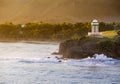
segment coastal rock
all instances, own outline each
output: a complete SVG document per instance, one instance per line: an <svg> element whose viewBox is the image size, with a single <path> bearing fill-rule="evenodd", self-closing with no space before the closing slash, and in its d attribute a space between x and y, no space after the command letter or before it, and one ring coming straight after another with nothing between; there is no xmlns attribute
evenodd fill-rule
<svg viewBox="0 0 120 84"><path fill-rule="evenodd" d="M101 39L96 38L92 38L86 37L88 38L84 38L79 40L73 40L65 41L61 43L60 42L59 50L59 54L62 54L63 56L63 58L70 58L79 59L88 57L92 57L93 55L97 53L98 54L104 54L110 57L117 58L119 59L120 57L120 41L117 41L113 49L113 51L110 51L110 52L103 49L99 48L99 45L101 41Z"/></svg>
<svg viewBox="0 0 120 84"><path fill-rule="evenodd" d="M60 44L59 53L63 55L63 57L68 58L77 58L75 59L82 58L86 58L86 57L94 55L95 53L99 53L99 49L98 51L96 46L98 43L98 41L94 40L96 41L91 40L87 41L86 39L82 39L80 40L73 40L64 42Z"/></svg>
<svg viewBox="0 0 120 84"><path fill-rule="evenodd" d="M116 43L115 51L117 59L118 58L120 58L120 36L119 39Z"/></svg>

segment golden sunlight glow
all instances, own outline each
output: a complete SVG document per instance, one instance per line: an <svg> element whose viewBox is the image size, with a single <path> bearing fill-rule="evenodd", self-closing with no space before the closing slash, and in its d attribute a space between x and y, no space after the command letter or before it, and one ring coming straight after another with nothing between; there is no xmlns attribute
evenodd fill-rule
<svg viewBox="0 0 120 84"><path fill-rule="evenodd" d="M0 23L9 22L19 23L28 22L41 22L39 21L48 22L73 22L84 21L88 21L94 18L106 21L120 21L120 13L119 11L120 5L118 1L118 0L83 0L0 0Z"/></svg>

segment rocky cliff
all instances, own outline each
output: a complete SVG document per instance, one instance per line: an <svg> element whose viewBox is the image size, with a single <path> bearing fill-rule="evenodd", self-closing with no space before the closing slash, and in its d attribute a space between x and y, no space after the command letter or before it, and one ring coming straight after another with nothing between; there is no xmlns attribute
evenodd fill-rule
<svg viewBox="0 0 120 84"><path fill-rule="evenodd" d="M95 54L104 54L110 57L120 59L120 37L112 38L105 38L101 39L97 38L85 37L83 38L82 38L79 40L71 40L65 41L61 43L60 42L59 54L62 54L64 58L73 58L77 59L81 58L85 58L89 56L91 57Z"/></svg>

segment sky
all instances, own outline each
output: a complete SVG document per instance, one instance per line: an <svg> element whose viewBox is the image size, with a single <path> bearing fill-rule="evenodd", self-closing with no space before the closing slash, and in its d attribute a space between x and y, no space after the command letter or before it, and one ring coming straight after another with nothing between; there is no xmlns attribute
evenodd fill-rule
<svg viewBox="0 0 120 84"><path fill-rule="evenodd" d="M97 19L100 21L111 22L115 22L120 21L120 0L0 0L0 23L10 22L17 23L37 22L47 22L51 23L70 22L79 22L90 21L93 19Z"/></svg>

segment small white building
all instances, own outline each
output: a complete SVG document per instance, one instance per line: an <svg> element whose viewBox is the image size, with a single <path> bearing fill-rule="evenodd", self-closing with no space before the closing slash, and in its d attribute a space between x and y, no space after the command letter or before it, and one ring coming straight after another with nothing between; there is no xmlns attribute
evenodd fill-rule
<svg viewBox="0 0 120 84"><path fill-rule="evenodd" d="M99 32L99 22L97 20L93 20L91 23L91 32L88 32L88 36L94 37L103 38L102 33Z"/></svg>

